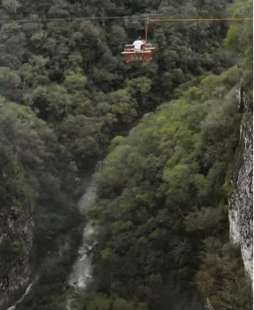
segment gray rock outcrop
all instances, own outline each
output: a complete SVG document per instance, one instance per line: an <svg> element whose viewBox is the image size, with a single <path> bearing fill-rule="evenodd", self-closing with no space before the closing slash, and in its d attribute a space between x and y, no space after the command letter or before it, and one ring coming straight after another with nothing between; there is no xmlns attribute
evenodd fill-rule
<svg viewBox="0 0 254 310"><path fill-rule="evenodd" d="M253 139L252 116L252 110L248 101L243 91L241 89L239 99L240 103L239 105L243 115L240 128L240 148L237 160L236 161L236 173L233 181L234 189L229 200L229 211L230 233L231 241L235 244L240 246L245 269L250 278L253 279L253 245L252 247L253 239L253 231L252 227L253 223L253 184L252 180L253 170Z"/></svg>
<svg viewBox="0 0 254 310"><path fill-rule="evenodd" d="M5 210L4 214L0 212L0 243L3 251L3 243L7 244L4 249L7 253L2 257L7 257L6 261L1 261L0 288L0 309L3 310L18 299L24 292L30 281L32 272L31 261L31 255L33 243L33 229L34 223L31 215L28 211L20 213L13 209L6 212ZM9 244L13 245L8 247Z"/></svg>

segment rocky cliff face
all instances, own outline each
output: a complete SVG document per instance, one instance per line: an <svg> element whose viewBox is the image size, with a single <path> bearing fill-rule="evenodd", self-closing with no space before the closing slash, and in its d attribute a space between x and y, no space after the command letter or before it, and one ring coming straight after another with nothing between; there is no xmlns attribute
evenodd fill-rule
<svg viewBox="0 0 254 310"><path fill-rule="evenodd" d="M32 268L31 267L31 253L33 242L33 222L32 215L27 212L20 213L12 207L7 213L6 209L5 212L0 210L0 247L1 253L0 260L1 258L0 271L1 269L0 278L0 309L5 310L7 306L13 303L21 296L28 285L31 277Z"/></svg>
<svg viewBox="0 0 254 310"><path fill-rule="evenodd" d="M252 110L250 107L250 102L242 89L239 96L240 102L240 108L243 113L240 130L240 150L236 165L237 167L237 171L234 177L234 189L229 201L229 211L230 233L230 237L233 243L240 246L245 269L250 278L252 279L252 272L253 268L252 263L253 255L252 238L253 234L252 229L253 218L252 205L252 193L253 153L253 143L252 136L253 132L252 125Z"/></svg>

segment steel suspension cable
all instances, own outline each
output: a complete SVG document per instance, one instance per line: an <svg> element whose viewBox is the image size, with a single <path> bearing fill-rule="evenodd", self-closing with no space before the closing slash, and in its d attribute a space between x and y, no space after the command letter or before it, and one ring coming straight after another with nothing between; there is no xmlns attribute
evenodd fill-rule
<svg viewBox="0 0 254 310"><path fill-rule="evenodd" d="M130 22L131 20L136 21L143 21L149 19L149 23L170 22L174 23L175 22L183 22L181 23L188 22L237 22L252 21L254 17L242 16L234 17L230 16L220 17L179 17L167 16L152 14L140 15L106 16L96 16L74 17L55 17L39 18L35 17L25 18L4 18L0 19L0 23L9 22L27 23L46 22L61 22L59 21L68 22L72 22L77 21L81 22L100 21L104 21L108 20L117 21L124 20L122 21Z"/></svg>

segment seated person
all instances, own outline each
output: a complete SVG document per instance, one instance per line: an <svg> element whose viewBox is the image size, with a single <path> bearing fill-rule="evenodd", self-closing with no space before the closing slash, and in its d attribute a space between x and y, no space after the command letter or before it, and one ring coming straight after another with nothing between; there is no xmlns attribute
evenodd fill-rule
<svg viewBox="0 0 254 310"><path fill-rule="evenodd" d="M143 47L143 46L145 43L144 39L143 41L141 37L138 38L138 39L133 42L134 50L139 51L141 51Z"/></svg>

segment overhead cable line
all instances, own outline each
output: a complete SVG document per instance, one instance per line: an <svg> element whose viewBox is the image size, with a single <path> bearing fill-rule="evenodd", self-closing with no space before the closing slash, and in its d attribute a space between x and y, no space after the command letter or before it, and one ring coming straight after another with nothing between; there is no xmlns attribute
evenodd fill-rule
<svg viewBox="0 0 254 310"><path fill-rule="evenodd" d="M234 17L230 16L220 17L181 17L167 16L151 14L147 14L145 15L140 15L106 16L96 16L74 17L57 17L37 18L36 16L29 18L4 18L0 19L0 23L9 22L27 23L46 22L57 22L61 21L66 22L72 22L76 21L80 22L101 21L111 20L114 21L118 21L122 20L127 22L132 20L135 21L141 20L140 21L146 20L148 17L150 23L167 22L183 22L181 23L188 22L237 22L252 21L254 18L245 16Z"/></svg>
<svg viewBox="0 0 254 310"><path fill-rule="evenodd" d="M250 17L225 17L219 18L215 17L201 18L173 18L162 17L158 18L154 18L150 19L150 22L211 22L235 22L251 21L254 19Z"/></svg>

